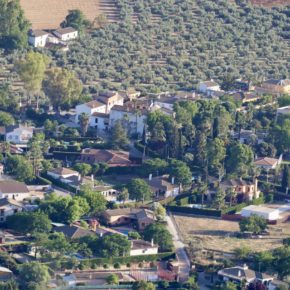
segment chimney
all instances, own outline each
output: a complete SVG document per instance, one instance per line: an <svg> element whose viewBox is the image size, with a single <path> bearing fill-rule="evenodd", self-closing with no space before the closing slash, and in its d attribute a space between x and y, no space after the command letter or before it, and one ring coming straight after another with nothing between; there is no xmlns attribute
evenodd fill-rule
<svg viewBox="0 0 290 290"><path fill-rule="evenodd" d="M172 186L175 182L175 177L172 177L171 180Z"/></svg>
<svg viewBox="0 0 290 290"><path fill-rule="evenodd" d="M81 176L82 175L78 174L78 181L81 181Z"/></svg>
<svg viewBox="0 0 290 290"><path fill-rule="evenodd" d="M154 241L155 240L151 239L151 247L154 247Z"/></svg>
<svg viewBox="0 0 290 290"><path fill-rule="evenodd" d="M254 181L254 194L255 198L259 198L258 185L258 180L255 176Z"/></svg>
<svg viewBox="0 0 290 290"><path fill-rule="evenodd" d="M238 272L238 277L241 277L242 275L242 273L240 269Z"/></svg>
<svg viewBox="0 0 290 290"><path fill-rule="evenodd" d="M248 270L248 268L247 264L243 264L243 268L244 270Z"/></svg>
<svg viewBox="0 0 290 290"><path fill-rule="evenodd" d="M153 180L152 179L152 174L149 174L149 181Z"/></svg>

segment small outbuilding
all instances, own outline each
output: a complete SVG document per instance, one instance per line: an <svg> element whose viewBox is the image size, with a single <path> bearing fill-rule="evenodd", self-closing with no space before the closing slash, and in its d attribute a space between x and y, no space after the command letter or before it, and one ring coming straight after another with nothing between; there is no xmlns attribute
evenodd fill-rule
<svg viewBox="0 0 290 290"><path fill-rule="evenodd" d="M279 219L280 218L279 214L279 210L277 209L270 208L261 206L251 205L242 209L241 214L242 217L249 217L253 215L256 215L264 218L269 221L274 221Z"/></svg>

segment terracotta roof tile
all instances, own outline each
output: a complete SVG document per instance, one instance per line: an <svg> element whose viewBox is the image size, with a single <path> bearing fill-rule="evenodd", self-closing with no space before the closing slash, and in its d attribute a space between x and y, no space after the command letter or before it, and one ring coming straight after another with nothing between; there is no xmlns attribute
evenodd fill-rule
<svg viewBox="0 0 290 290"><path fill-rule="evenodd" d="M4 181L0 181L0 191L5 194L6 193L29 193L29 191L25 183L20 182L12 180L2 180Z"/></svg>

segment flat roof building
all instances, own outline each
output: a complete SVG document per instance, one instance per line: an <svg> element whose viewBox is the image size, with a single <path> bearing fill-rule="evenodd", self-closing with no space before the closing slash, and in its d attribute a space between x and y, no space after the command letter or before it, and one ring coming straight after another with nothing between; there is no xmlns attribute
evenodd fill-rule
<svg viewBox="0 0 290 290"><path fill-rule="evenodd" d="M280 213L278 209L274 209L266 207L253 205L251 205L242 209L241 214L244 217L249 217L253 215L256 215L264 218L269 221L274 221L279 219L280 217L279 213Z"/></svg>

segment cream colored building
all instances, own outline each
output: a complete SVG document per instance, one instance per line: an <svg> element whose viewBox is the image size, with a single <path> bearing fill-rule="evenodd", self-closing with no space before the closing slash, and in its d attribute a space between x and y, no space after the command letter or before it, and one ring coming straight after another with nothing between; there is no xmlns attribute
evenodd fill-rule
<svg viewBox="0 0 290 290"><path fill-rule="evenodd" d="M154 242L153 241L149 242L142 240L132 240L131 243L130 256L150 255L152 255L158 254L158 246L154 244Z"/></svg>
<svg viewBox="0 0 290 290"><path fill-rule="evenodd" d="M266 91L265 92L277 94L289 94L290 92L290 80L288 79L270 79L266 81L261 85L262 90Z"/></svg>

